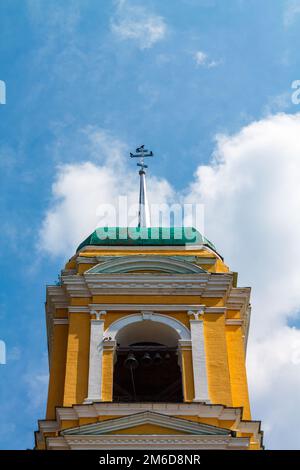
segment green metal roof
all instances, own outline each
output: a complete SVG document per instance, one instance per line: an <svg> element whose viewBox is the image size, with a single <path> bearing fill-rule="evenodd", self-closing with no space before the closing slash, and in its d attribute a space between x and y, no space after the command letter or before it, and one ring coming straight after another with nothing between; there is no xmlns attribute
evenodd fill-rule
<svg viewBox="0 0 300 470"><path fill-rule="evenodd" d="M98 228L78 246L77 251L78 251L85 246L97 245L108 246L174 246L195 245L199 245L203 244L216 251L215 246L198 231L192 227L152 227L148 228L144 227L139 228L131 227L102 227Z"/></svg>

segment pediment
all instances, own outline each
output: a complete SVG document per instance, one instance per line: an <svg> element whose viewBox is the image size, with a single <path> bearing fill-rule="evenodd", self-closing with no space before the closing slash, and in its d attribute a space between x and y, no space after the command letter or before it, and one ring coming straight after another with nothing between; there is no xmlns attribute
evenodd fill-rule
<svg viewBox="0 0 300 470"><path fill-rule="evenodd" d="M188 420L153 412L148 411L119 418L116 418L68 429L61 432L62 435L70 436L74 435L81 436L95 436L111 434L135 434L184 434L208 436L231 436L234 434L230 430Z"/></svg>
<svg viewBox="0 0 300 470"><path fill-rule="evenodd" d="M87 271L86 274L112 274L142 272L153 272L173 274L186 274L205 273L206 271L199 266L189 261L181 259L164 256L137 255L135 256L129 256L115 257L100 263Z"/></svg>

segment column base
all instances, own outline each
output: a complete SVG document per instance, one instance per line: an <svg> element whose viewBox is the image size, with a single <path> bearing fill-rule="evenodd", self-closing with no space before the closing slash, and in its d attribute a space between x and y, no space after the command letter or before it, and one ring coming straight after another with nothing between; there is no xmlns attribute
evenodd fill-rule
<svg viewBox="0 0 300 470"><path fill-rule="evenodd" d="M93 398L87 397L83 402L83 404L91 404L95 402L99 402L103 400L102 399L101 397L91 397Z"/></svg>

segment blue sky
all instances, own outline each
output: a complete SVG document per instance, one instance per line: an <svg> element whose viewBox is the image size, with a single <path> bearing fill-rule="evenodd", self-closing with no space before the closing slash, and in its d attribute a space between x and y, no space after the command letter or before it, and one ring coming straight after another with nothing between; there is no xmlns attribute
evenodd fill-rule
<svg viewBox="0 0 300 470"><path fill-rule="evenodd" d="M1 365L0 414L0 448L31 448L38 419L44 417L47 383L47 354L44 311L45 285L54 283L64 262L73 254L74 246L69 240L63 250L48 249L54 244L45 242L45 220L49 211L59 209L59 198L51 185L60 178L62 168L75 168L88 161L94 166L109 165L110 152L124 150L124 171L132 172L131 162L125 161L129 151L144 142L155 152L156 158L151 161L151 174L170 183L175 191L185 193L194 181L194 175L200 165L209 165L212 153L218 148L217 134L235 135L255 121L261 122L279 112L295 116L300 108L291 101L291 83L300 77L300 2L284 0L227 0L130 0L124 1L102 0L47 0L0 0L0 79L6 82L7 103L0 106L1 250L0 338L7 343L7 365ZM269 423L267 442L270 447L278 446L279 438ZM287 306L289 325L298 326L295 304ZM59 235L62 239L74 230L72 225L65 225ZM262 405L260 401L254 408L256 420L261 418ZM214 231L205 234L215 242ZM97 150L99 131L101 144ZM90 233L87 225L82 233Z"/></svg>

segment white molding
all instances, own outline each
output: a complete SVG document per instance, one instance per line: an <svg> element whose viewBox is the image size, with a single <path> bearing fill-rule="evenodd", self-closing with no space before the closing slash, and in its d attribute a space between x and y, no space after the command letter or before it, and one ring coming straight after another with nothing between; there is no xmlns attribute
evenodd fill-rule
<svg viewBox="0 0 300 470"><path fill-rule="evenodd" d="M195 391L194 401L206 402L209 403L208 382L207 375L206 358L204 336L204 323L202 319L198 319L199 315L203 316L204 309L202 309L197 312L197 319L190 320L190 324L192 345L193 374L194 380L194 393Z"/></svg>
<svg viewBox="0 0 300 470"><path fill-rule="evenodd" d="M81 436L66 436L46 439L47 445L47 449L60 449L81 450L79 449L110 450L116 449L125 450L133 450L137 449L154 450L175 450L180 449L185 450L192 449L196 450L207 449L231 449L248 450L250 443L249 437L243 438L238 438L230 436L200 436L173 434L168 435L164 434L160 435L122 435Z"/></svg>
<svg viewBox="0 0 300 470"><path fill-rule="evenodd" d="M226 298L230 295L230 291L232 287L233 277L233 273L216 273L180 274L164 274L158 273L154 274L144 273L138 274L134 273L108 274L94 274L86 272L81 275L62 275L62 285L71 297L90 297L94 295L111 294L115 295L126 294L133 295L137 294L158 295L201 295L205 297L214 298L222 297ZM244 293L239 298L239 303L245 301Z"/></svg>
<svg viewBox="0 0 300 470"><path fill-rule="evenodd" d="M92 436L101 435L117 431L124 430L129 428L146 424L151 424L194 435L220 435L225 436L232 435L231 429L218 427L172 416L166 416L166 415L151 411L144 411L124 417L118 417L111 419L66 429L61 432L62 435L77 435L81 436L85 435Z"/></svg>
<svg viewBox="0 0 300 470"><path fill-rule="evenodd" d="M102 399L102 364L103 346L103 342L104 320L100 319L101 315L105 315L107 313L103 310L99 312L93 310L89 313L96 314L96 319L91 319L90 324L90 343L89 364L88 387L88 396L85 400L85 403L89 403L93 401L98 401Z"/></svg>
<svg viewBox="0 0 300 470"><path fill-rule="evenodd" d="M213 265L217 262L215 257L203 256L193 253L187 253L183 252L183 254L179 253L175 255L167 255L165 256L178 257L176 256L187 258L196 258L196 264L200 266L202 265ZM88 260L92 260L96 264L103 262L105 259L117 257L124 256L124 254L112 253L108 255L92 256L85 256L82 254L77 257L77 259L85 259L88 264ZM140 256L140 253L133 253L133 252L128 255L131 256ZM153 256L153 253L142 253L143 256ZM79 264L82 261L78 261ZM156 255L159 256L161 255Z"/></svg>
<svg viewBox="0 0 300 470"><path fill-rule="evenodd" d="M262 434L260 430L260 421L242 421L242 409L238 407L234 408L223 405L199 403L200 402L184 403L123 403L101 402L90 404L81 404L70 407L56 407L56 420L39 420L39 429L41 433L45 430L53 427L53 430L59 430L61 421L73 421L82 418L92 418L96 420L99 416L115 417L128 416L145 411L152 411L169 416L186 417L194 416L199 418L199 420L212 418L221 421L234 421L232 429L239 432L253 433L253 438L259 445L262 440Z"/></svg>
<svg viewBox="0 0 300 470"><path fill-rule="evenodd" d="M90 275L105 274L122 274L120 273L128 274L133 271L138 269L145 270L151 270L156 271L161 274L176 274L174 275L183 274L206 274L206 271L194 262L170 257L172 256L150 255L145 255L141 254L138 256L122 256L114 257L108 260L104 260L91 268L84 273L84 277L88 278Z"/></svg>
<svg viewBox="0 0 300 470"><path fill-rule="evenodd" d="M225 325L241 326L244 323L242 319L226 319L225 321Z"/></svg>
<svg viewBox="0 0 300 470"><path fill-rule="evenodd" d="M178 251L182 252L189 251L197 251L202 250L208 251L217 256L214 251L210 250L207 246L201 244L199 245L173 245L175 246L169 245L162 245L164 246L154 245L150 246L144 245L131 246L121 245L117 246L107 245L87 245L80 249L77 253L82 253L88 251L93 251L91 252L100 251L115 251L119 252L126 251L135 251L139 252L150 251Z"/></svg>
<svg viewBox="0 0 300 470"><path fill-rule="evenodd" d="M69 312L78 313L82 311L86 312L89 308L93 308L97 309L102 308L107 311L126 311L124 312L133 311L153 311L176 312L180 312L194 310L199 310L204 309L204 313L215 314L221 314L226 313L227 307L205 307L201 304L89 304L89 307L69 307Z"/></svg>
<svg viewBox="0 0 300 470"><path fill-rule="evenodd" d="M53 324L56 325L64 325L69 324L69 322L68 318L54 318L53 320Z"/></svg>
<svg viewBox="0 0 300 470"><path fill-rule="evenodd" d="M178 346L180 351L189 350L193 349L192 348L192 343L191 339L189 340L179 340L178 342Z"/></svg>
<svg viewBox="0 0 300 470"><path fill-rule="evenodd" d="M186 326L176 319L162 314L153 313L150 317L150 321L162 323L166 325L175 330L177 334L179 339L186 340L190 340L190 332ZM142 313L138 314L133 314L122 317L111 324L106 330L103 337L108 337L115 341L118 332L125 327L131 324L138 322L144 321L143 314ZM151 310L149 309L141 309L144 310Z"/></svg>
<svg viewBox="0 0 300 470"><path fill-rule="evenodd" d="M92 418L100 416L122 416L129 415L143 411L155 411L162 414L181 416L196 416L200 418L215 418L226 421L230 420L239 422L241 418L241 408L228 408L224 405L208 404L194 402L194 403L129 403L98 402L90 405L81 404L79 405L74 405L70 408L62 407L57 407L56 412L58 421L67 420L75 420L81 418ZM257 422L249 422L253 424Z"/></svg>
<svg viewBox="0 0 300 470"><path fill-rule="evenodd" d="M202 307L201 304L196 305L190 304L90 304L86 306L68 306L68 312L74 314L74 313L81 314L86 313L90 313L92 309L96 310L102 309L109 313L112 312L124 312L128 313L133 312L149 312L153 313L168 312L172 313L181 312L187 312L193 309L197 311ZM226 314L227 307L204 307L204 314Z"/></svg>

